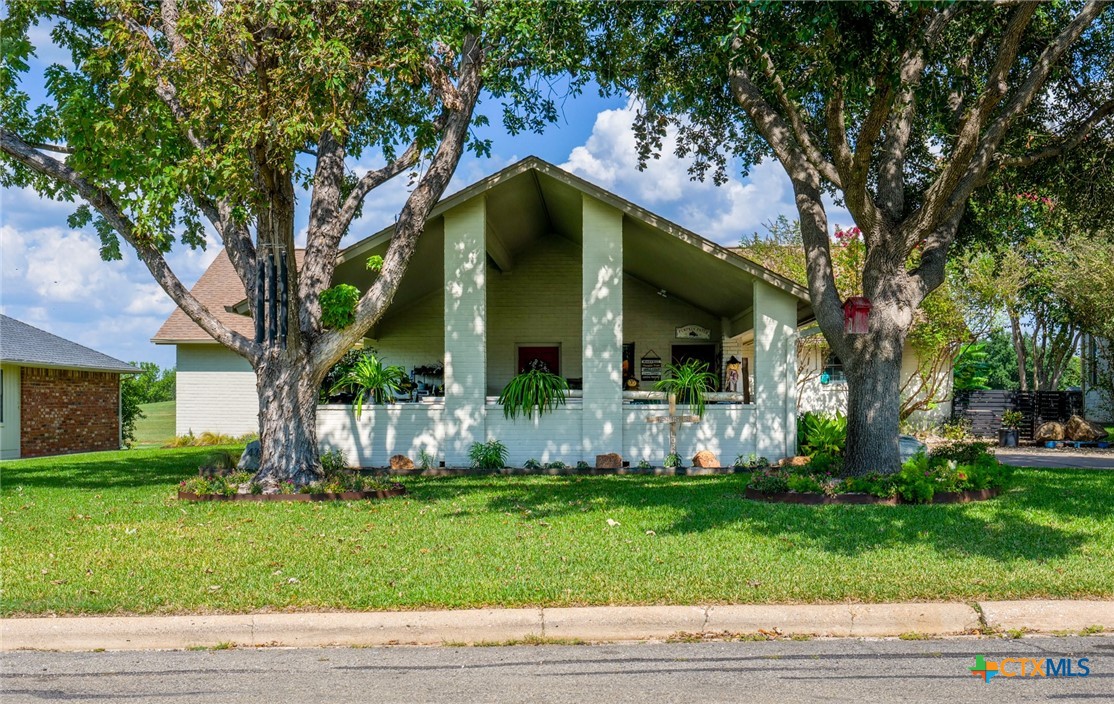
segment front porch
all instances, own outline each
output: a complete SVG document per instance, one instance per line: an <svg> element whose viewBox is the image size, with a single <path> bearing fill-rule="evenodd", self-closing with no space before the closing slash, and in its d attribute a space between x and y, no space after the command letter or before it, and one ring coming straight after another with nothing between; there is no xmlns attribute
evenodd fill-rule
<svg viewBox="0 0 1114 704"><path fill-rule="evenodd" d="M646 421L669 412L663 394L652 392L655 380L668 363L690 359L706 360L723 388L732 356L748 374L730 393L714 393L700 422L684 425L678 432L678 452L686 463L699 450L712 450L723 464L752 453L774 460L795 453L795 336L799 320L808 315L803 293L757 265L549 165L534 160L510 168L444 201L431 219L392 306L365 341L387 363L403 366L429 389L440 385L420 373L443 363L442 396L425 396L408 403L365 407L358 421L350 405L319 406L318 430L322 448L338 447L360 466L383 466L394 453L417 459L422 450L448 466L466 465L470 444L495 439L507 445L513 466L529 460L594 463L597 454L619 452L626 461L660 464L669 452L669 426ZM496 398L503 387L531 357L543 359L572 386L566 405L537 419L506 420ZM364 289L370 282L365 259L386 252L390 229L344 251L336 279Z"/></svg>

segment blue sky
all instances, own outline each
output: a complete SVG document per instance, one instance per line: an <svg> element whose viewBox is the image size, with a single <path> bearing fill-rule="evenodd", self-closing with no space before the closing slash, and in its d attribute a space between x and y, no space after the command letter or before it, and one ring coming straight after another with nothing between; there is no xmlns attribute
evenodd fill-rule
<svg viewBox="0 0 1114 704"><path fill-rule="evenodd" d="M0 193L0 309L2 313L127 361L153 361L164 367L174 365L173 348L148 342L175 306L127 248L122 262L103 262L98 255L99 242L92 229L72 230L65 221L76 204L50 201L29 190L3 189ZM662 158L638 172L631 124L635 111L626 98L600 98L591 88L581 96L566 100L560 121L541 134L508 135L499 124L499 104L489 99L478 108L490 115L493 124L483 134L493 141L491 158L464 157L449 188L450 193L527 156L534 155L558 165L717 242L733 245L745 234L764 230L763 224L782 214L795 217L791 187L779 163L767 162L753 168L747 178L734 177L722 186L690 181L686 162L673 157L667 141ZM408 192L405 174L369 195L360 220L354 223L344 245L373 233L392 222ZM206 251L178 247L167 258L186 285L192 285L220 250L213 233ZM41 48L39 59L32 65L28 80L34 80L50 62L66 62L67 57L49 44L45 28L39 28L31 41ZM831 225L852 223L845 210L829 208ZM374 158L352 165L357 174L378 165ZM33 97L45 94L42 84L24 86ZM300 227L304 227L306 198L302 198Z"/></svg>

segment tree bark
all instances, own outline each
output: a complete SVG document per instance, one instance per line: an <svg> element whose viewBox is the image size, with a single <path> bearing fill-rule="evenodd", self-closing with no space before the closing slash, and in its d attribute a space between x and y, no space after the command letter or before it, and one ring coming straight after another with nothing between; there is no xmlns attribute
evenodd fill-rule
<svg viewBox="0 0 1114 704"><path fill-rule="evenodd" d="M901 463L896 429L900 424L901 395L900 376L905 335L908 328L876 301L871 314L871 329L869 333L856 336L851 345L851 354L842 360L848 384L847 441L844 458L845 472L850 475L861 475L874 472L887 474L899 471Z"/></svg>
<svg viewBox="0 0 1114 704"><path fill-rule="evenodd" d="M254 479L267 487L275 487L281 482L290 482L299 486L321 479L321 469L317 446L316 420L317 400L320 376L312 370L307 356L299 353L294 354L276 347L269 350L255 369L260 406L259 419L261 454L260 470Z"/></svg>
<svg viewBox="0 0 1114 704"><path fill-rule="evenodd" d="M1024 392L1029 390L1027 374L1027 354L1025 346L1025 339L1020 327L1020 321L1016 314L1010 312L1009 316L1011 327L1011 337L1018 363L1019 381L1019 389Z"/></svg>

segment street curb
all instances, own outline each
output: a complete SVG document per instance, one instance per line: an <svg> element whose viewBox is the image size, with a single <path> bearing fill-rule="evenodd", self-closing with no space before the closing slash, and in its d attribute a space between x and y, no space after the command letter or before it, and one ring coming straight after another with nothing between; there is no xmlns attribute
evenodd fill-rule
<svg viewBox="0 0 1114 704"><path fill-rule="evenodd" d="M994 630L1021 630L1038 632L1077 631L1098 627L1108 631L1114 630L1114 601L996 601L979 603L987 628Z"/></svg>
<svg viewBox="0 0 1114 704"><path fill-rule="evenodd" d="M364 612L179 616L23 618L0 620L0 651L27 649L68 651L174 649L223 645L290 647L471 644L542 640L627 641L660 640L676 634L706 635L755 633L841 637L890 637L913 633L922 636L946 636L975 632L980 626L980 613L970 605L955 603L912 603L904 604L655 606L388 612ZM1114 601L1023 601L1019 602L985 602L977 605L991 630L1076 631L1095 626L1114 631Z"/></svg>

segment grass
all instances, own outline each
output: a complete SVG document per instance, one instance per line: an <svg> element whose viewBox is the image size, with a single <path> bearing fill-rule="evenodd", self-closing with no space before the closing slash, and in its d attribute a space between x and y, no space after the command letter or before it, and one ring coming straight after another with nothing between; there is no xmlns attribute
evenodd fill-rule
<svg viewBox="0 0 1114 704"><path fill-rule="evenodd" d="M524 477L406 478L408 497L377 502L188 504L175 499L175 484L192 474L211 447L130 451L4 462L0 504L0 571L4 576L0 615L222 612L315 609L398 609L607 604L762 603L1113 597L1114 593L1114 471L1019 469L1016 489L992 501L968 505L889 506L795 506L743 500L745 475L706 477Z"/></svg>
<svg viewBox="0 0 1114 704"><path fill-rule="evenodd" d="M137 448L150 447L161 447L173 439L175 434L176 401L171 401L139 405L144 417L136 420L136 439L135 444Z"/></svg>

